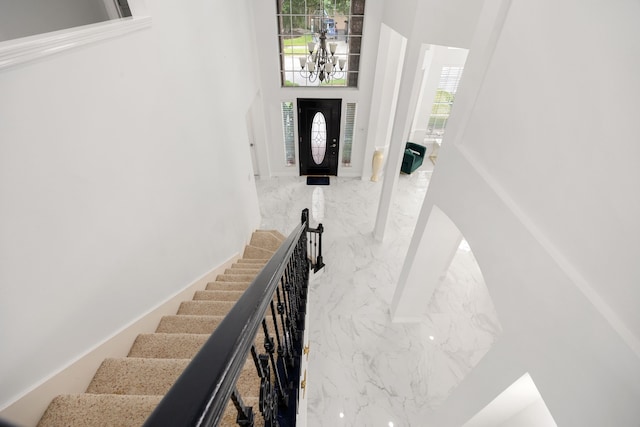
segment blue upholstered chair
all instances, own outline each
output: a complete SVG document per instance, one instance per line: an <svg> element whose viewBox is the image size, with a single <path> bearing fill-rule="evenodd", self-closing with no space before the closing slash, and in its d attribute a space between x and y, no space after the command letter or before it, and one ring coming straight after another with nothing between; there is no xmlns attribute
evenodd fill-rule
<svg viewBox="0 0 640 427"><path fill-rule="evenodd" d="M412 142L407 142L402 163L401 170L403 173L410 174L421 166L425 157L427 149L426 147Z"/></svg>

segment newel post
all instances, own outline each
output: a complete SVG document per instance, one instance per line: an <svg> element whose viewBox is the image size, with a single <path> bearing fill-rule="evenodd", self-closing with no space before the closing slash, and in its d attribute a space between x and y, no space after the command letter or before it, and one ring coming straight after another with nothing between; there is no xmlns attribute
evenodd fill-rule
<svg viewBox="0 0 640 427"><path fill-rule="evenodd" d="M309 229L309 210L310 209L306 208L302 210L301 219L301 223L305 225L305 231L306 233Z"/></svg>

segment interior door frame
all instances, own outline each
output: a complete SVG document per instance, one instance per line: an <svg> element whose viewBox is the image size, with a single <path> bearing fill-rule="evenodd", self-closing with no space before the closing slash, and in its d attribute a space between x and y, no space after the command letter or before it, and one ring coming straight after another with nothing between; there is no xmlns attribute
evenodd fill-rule
<svg viewBox="0 0 640 427"><path fill-rule="evenodd" d="M298 112L298 144L299 166L300 175L338 175L342 99L336 98L298 98L296 107ZM311 131L313 119L317 112L321 112L325 117L327 128L327 144L326 153L322 163L318 164L313 160L311 152Z"/></svg>

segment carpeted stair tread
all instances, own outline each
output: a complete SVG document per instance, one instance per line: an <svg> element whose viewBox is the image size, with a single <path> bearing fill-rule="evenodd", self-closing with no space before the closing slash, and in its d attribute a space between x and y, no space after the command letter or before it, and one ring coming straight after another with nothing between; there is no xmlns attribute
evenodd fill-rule
<svg viewBox="0 0 640 427"><path fill-rule="evenodd" d="M190 359L194 357L210 336L210 334L191 334L154 333L150 334L142 334L138 335L127 357L143 357L167 359Z"/></svg>
<svg viewBox="0 0 640 427"><path fill-rule="evenodd" d="M245 247L243 257L238 259L203 290L196 291L192 301L184 301L180 306L176 315L164 316L159 323L155 333L138 335L126 358L109 358L102 363L84 394L59 396L52 401L40 422L39 426L141 426L146 419L211 335L286 238L277 230L257 230L252 236L249 244ZM264 426L264 421L258 409L260 385L253 359L249 355L236 385L246 404L254 407L255 426ZM233 404L229 402L220 426L236 426L237 412ZM264 353L264 336L261 326L253 343L260 353ZM268 310L266 320L271 336L275 340L272 315Z"/></svg>
<svg viewBox="0 0 640 427"><path fill-rule="evenodd" d="M156 330L157 333L172 333L195 334L211 334L224 318L224 316L189 315L172 315L170 316L164 316L161 320Z"/></svg>
<svg viewBox="0 0 640 427"><path fill-rule="evenodd" d="M229 301L236 301L243 295L244 291L226 290L205 290L201 291L196 291L194 295L193 300L206 300Z"/></svg>
<svg viewBox="0 0 640 427"><path fill-rule="evenodd" d="M225 316L231 309L236 301L186 301L181 303L177 314L189 315L208 315L213 316L220 315Z"/></svg>
<svg viewBox="0 0 640 427"><path fill-rule="evenodd" d="M255 263L241 263L237 262L232 264L230 268L233 269L244 269L256 271L258 272L262 270L264 266L264 264L260 263L261 264Z"/></svg>
<svg viewBox="0 0 640 427"><path fill-rule="evenodd" d="M260 265L264 266L268 261L268 259L248 259L243 258L236 260L236 263L241 264L249 264Z"/></svg>
<svg viewBox="0 0 640 427"><path fill-rule="evenodd" d="M194 315L172 315L170 316L164 316L161 320L156 330L156 333L171 334L211 334L217 327L224 318L224 316ZM266 320L271 333L273 326L273 322L271 314L267 313ZM278 323L280 326L280 317L278 317Z"/></svg>
<svg viewBox="0 0 640 427"><path fill-rule="evenodd" d="M252 282L247 281L243 282L224 282L209 282L204 290L226 290L245 291Z"/></svg>
<svg viewBox="0 0 640 427"><path fill-rule="evenodd" d="M250 245L246 245L244 250L243 257L245 259L256 259L267 260L271 258L274 252L274 251L269 250L254 246Z"/></svg>
<svg viewBox="0 0 640 427"><path fill-rule="evenodd" d="M240 394L243 398L248 397L259 397L260 387L260 381L255 364L251 356L249 356L246 361L241 371L237 381L236 386Z"/></svg>
<svg viewBox="0 0 640 427"><path fill-rule="evenodd" d="M283 242L286 238L280 231L276 230L257 230L253 233L269 233L273 235L275 237L281 242Z"/></svg>
<svg viewBox="0 0 640 427"><path fill-rule="evenodd" d="M254 274L221 274L217 276L216 281L221 282L252 282L255 278Z"/></svg>
<svg viewBox="0 0 640 427"><path fill-rule="evenodd" d="M273 234L279 239L282 241L286 240L286 236L279 231L277 230L268 230Z"/></svg>
<svg viewBox="0 0 640 427"><path fill-rule="evenodd" d="M191 360L185 359L125 358L111 358L105 360L99 368L85 393L103 394L134 395L165 395Z"/></svg>
<svg viewBox="0 0 640 427"><path fill-rule="evenodd" d="M253 232L249 245L252 246L268 250L275 252L281 245L282 241L278 239L275 235L270 232Z"/></svg>
<svg viewBox="0 0 640 427"><path fill-rule="evenodd" d="M233 268L229 268L224 271L224 274L227 275L239 274L246 275L251 275L255 276L262 270L256 269L251 269Z"/></svg>
<svg viewBox="0 0 640 427"><path fill-rule="evenodd" d="M259 269L264 267L269 260L270 259L241 258L235 261L231 266L226 268L242 268ZM248 261L260 261L258 262L246 262Z"/></svg>
<svg viewBox="0 0 640 427"><path fill-rule="evenodd" d="M75 395L61 395L53 399L39 423L37 427L62 427L112 426L125 427L140 427L146 420L161 400L162 396L119 395L89 394L79 394Z"/></svg>
<svg viewBox="0 0 640 427"><path fill-rule="evenodd" d="M240 263L236 262L231 265L230 269L246 269L256 271L260 271L263 267L264 269L264 264L260 263L261 264L255 263Z"/></svg>

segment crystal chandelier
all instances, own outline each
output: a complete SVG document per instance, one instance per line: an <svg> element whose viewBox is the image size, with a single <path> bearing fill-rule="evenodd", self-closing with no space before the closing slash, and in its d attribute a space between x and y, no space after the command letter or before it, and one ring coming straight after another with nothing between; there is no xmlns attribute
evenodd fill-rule
<svg viewBox="0 0 640 427"><path fill-rule="evenodd" d="M318 80L321 82L329 82L333 79L343 77L346 58L339 58L336 52L338 44L334 42L327 43L327 32L324 7L324 1L323 3L319 39L318 43L313 41L307 43L309 54L299 58L301 68L300 74L311 82Z"/></svg>

